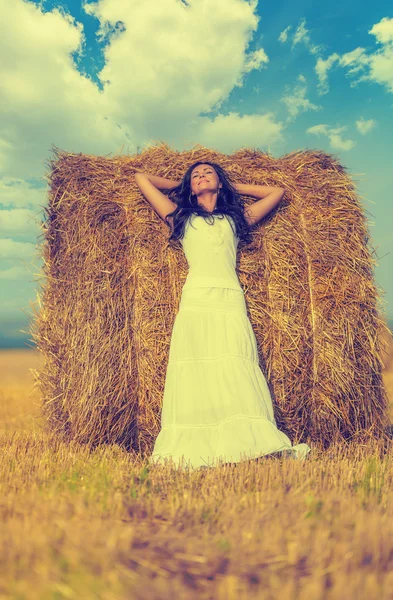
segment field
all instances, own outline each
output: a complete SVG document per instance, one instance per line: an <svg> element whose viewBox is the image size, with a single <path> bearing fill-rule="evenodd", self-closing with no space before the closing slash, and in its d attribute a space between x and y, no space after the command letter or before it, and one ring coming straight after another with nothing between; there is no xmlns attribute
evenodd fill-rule
<svg viewBox="0 0 393 600"><path fill-rule="evenodd" d="M93 451L73 444L67 446L44 432L39 397L32 393L32 376L28 368L39 368L41 357L35 350L9 350L0 352L0 499L1 521L0 546L0 599L52 600L69 599L121 599L212 598L220 600L254 599L307 600L352 598L385 600L393 598L393 448L381 458L376 444L355 448L333 447L324 453L316 451L303 463L281 458L271 458L187 474L161 468L150 470L118 446L102 447ZM391 400L390 417L393 423L393 348L390 340L390 354L386 357L384 379Z"/></svg>

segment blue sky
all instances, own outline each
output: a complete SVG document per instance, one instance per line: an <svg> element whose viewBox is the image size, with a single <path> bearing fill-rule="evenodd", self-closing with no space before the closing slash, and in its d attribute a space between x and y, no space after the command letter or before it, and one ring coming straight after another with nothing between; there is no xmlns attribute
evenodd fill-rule
<svg viewBox="0 0 393 600"><path fill-rule="evenodd" d="M393 10L387 2L360 3L331 1L321 9L315 2L267 2L234 0L101 0L97 2L0 0L3 6L0 27L0 291L0 347L25 345L31 310L30 303L36 300L42 261L36 248L47 190L44 174L52 143L66 151L100 155L123 152L130 155L154 140L162 140L181 152L198 143L228 154L242 147L258 148L279 157L296 150L317 149L335 155L355 182L362 203L367 213L369 229L377 256L376 283L383 292L387 317L393 321L393 118Z"/></svg>

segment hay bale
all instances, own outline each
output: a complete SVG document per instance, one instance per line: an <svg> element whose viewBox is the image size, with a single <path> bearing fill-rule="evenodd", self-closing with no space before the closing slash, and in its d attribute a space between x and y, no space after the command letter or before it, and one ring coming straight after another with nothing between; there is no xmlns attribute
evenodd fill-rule
<svg viewBox="0 0 393 600"><path fill-rule="evenodd" d="M101 157L64 152L54 147L54 156L49 162L49 195L42 247L45 281L31 325L32 337L45 357L44 366L36 376L49 429L66 438L89 444L116 443L143 453L150 453L160 427L160 414L171 333L188 267L179 242L167 244L170 231L141 193L134 180L135 171L145 171L180 181L187 167L198 160L213 160L224 166L233 181L283 186L286 192L280 206L252 229L252 245L239 244L237 268L260 353L260 363L270 385L278 426L292 439L326 447L333 441L380 437L387 426L387 399L382 380L382 365L379 333L386 327L378 311L378 293L373 278L374 261L369 243L365 212L356 196L354 184L334 157L315 151L295 152L278 159L258 151L243 149L228 157L199 146L180 154L163 143L135 156ZM243 198L248 205L254 198Z"/></svg>

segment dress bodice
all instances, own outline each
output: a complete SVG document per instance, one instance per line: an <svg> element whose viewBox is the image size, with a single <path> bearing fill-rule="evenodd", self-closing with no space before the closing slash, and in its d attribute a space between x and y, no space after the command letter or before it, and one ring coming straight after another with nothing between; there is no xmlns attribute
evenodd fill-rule
<svg viewBox="0 0 393 600"><path fill-rule="evenodd" d="M205 218L192 212L186 223L184 236L181 242L189 267L186 281L183 288L194 287L222 287L242 290L236 271L236 258L239 239L236 234L234 221L229 215L221 214L212 214Z"/></svg>

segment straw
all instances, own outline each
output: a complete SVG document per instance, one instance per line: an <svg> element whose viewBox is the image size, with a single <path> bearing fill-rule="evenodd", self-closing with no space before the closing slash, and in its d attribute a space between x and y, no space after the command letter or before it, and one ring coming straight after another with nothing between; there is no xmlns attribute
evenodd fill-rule
<svg viewBox="0 0 393 600"><path fill-rule="evenodd" d="M382 358L381 335L388 329L382 316L381 293L374 281L375 254L369 239L366 213L357 196L354 182L333 156L317 151L298 151L278 159L257 150L243 149L229 156L198 146L180 153L162 143L137 155L105 157L71 153L52 147L53 157L47 162L49 190L40 253L44 257L44 281L31 326L32 336L45 359L41 371L35 373L48 429L57 433L61 438L90 444L115 443L148 455L160 430L160 417L171 333L188 267L180 242L168 243L170 230L140 192L133 175L138 170L180 181L188 166L200 159L219 162L233 182L283 186L287 190L280 205L252 229L252 245L239 244L237 269L260 354L260 365L270 385L278 426L295 442L303 441L324 447L339 439L360 441L386 435L388 402L382 379ZM247 206L256 199L242 196Z"/></svg>

